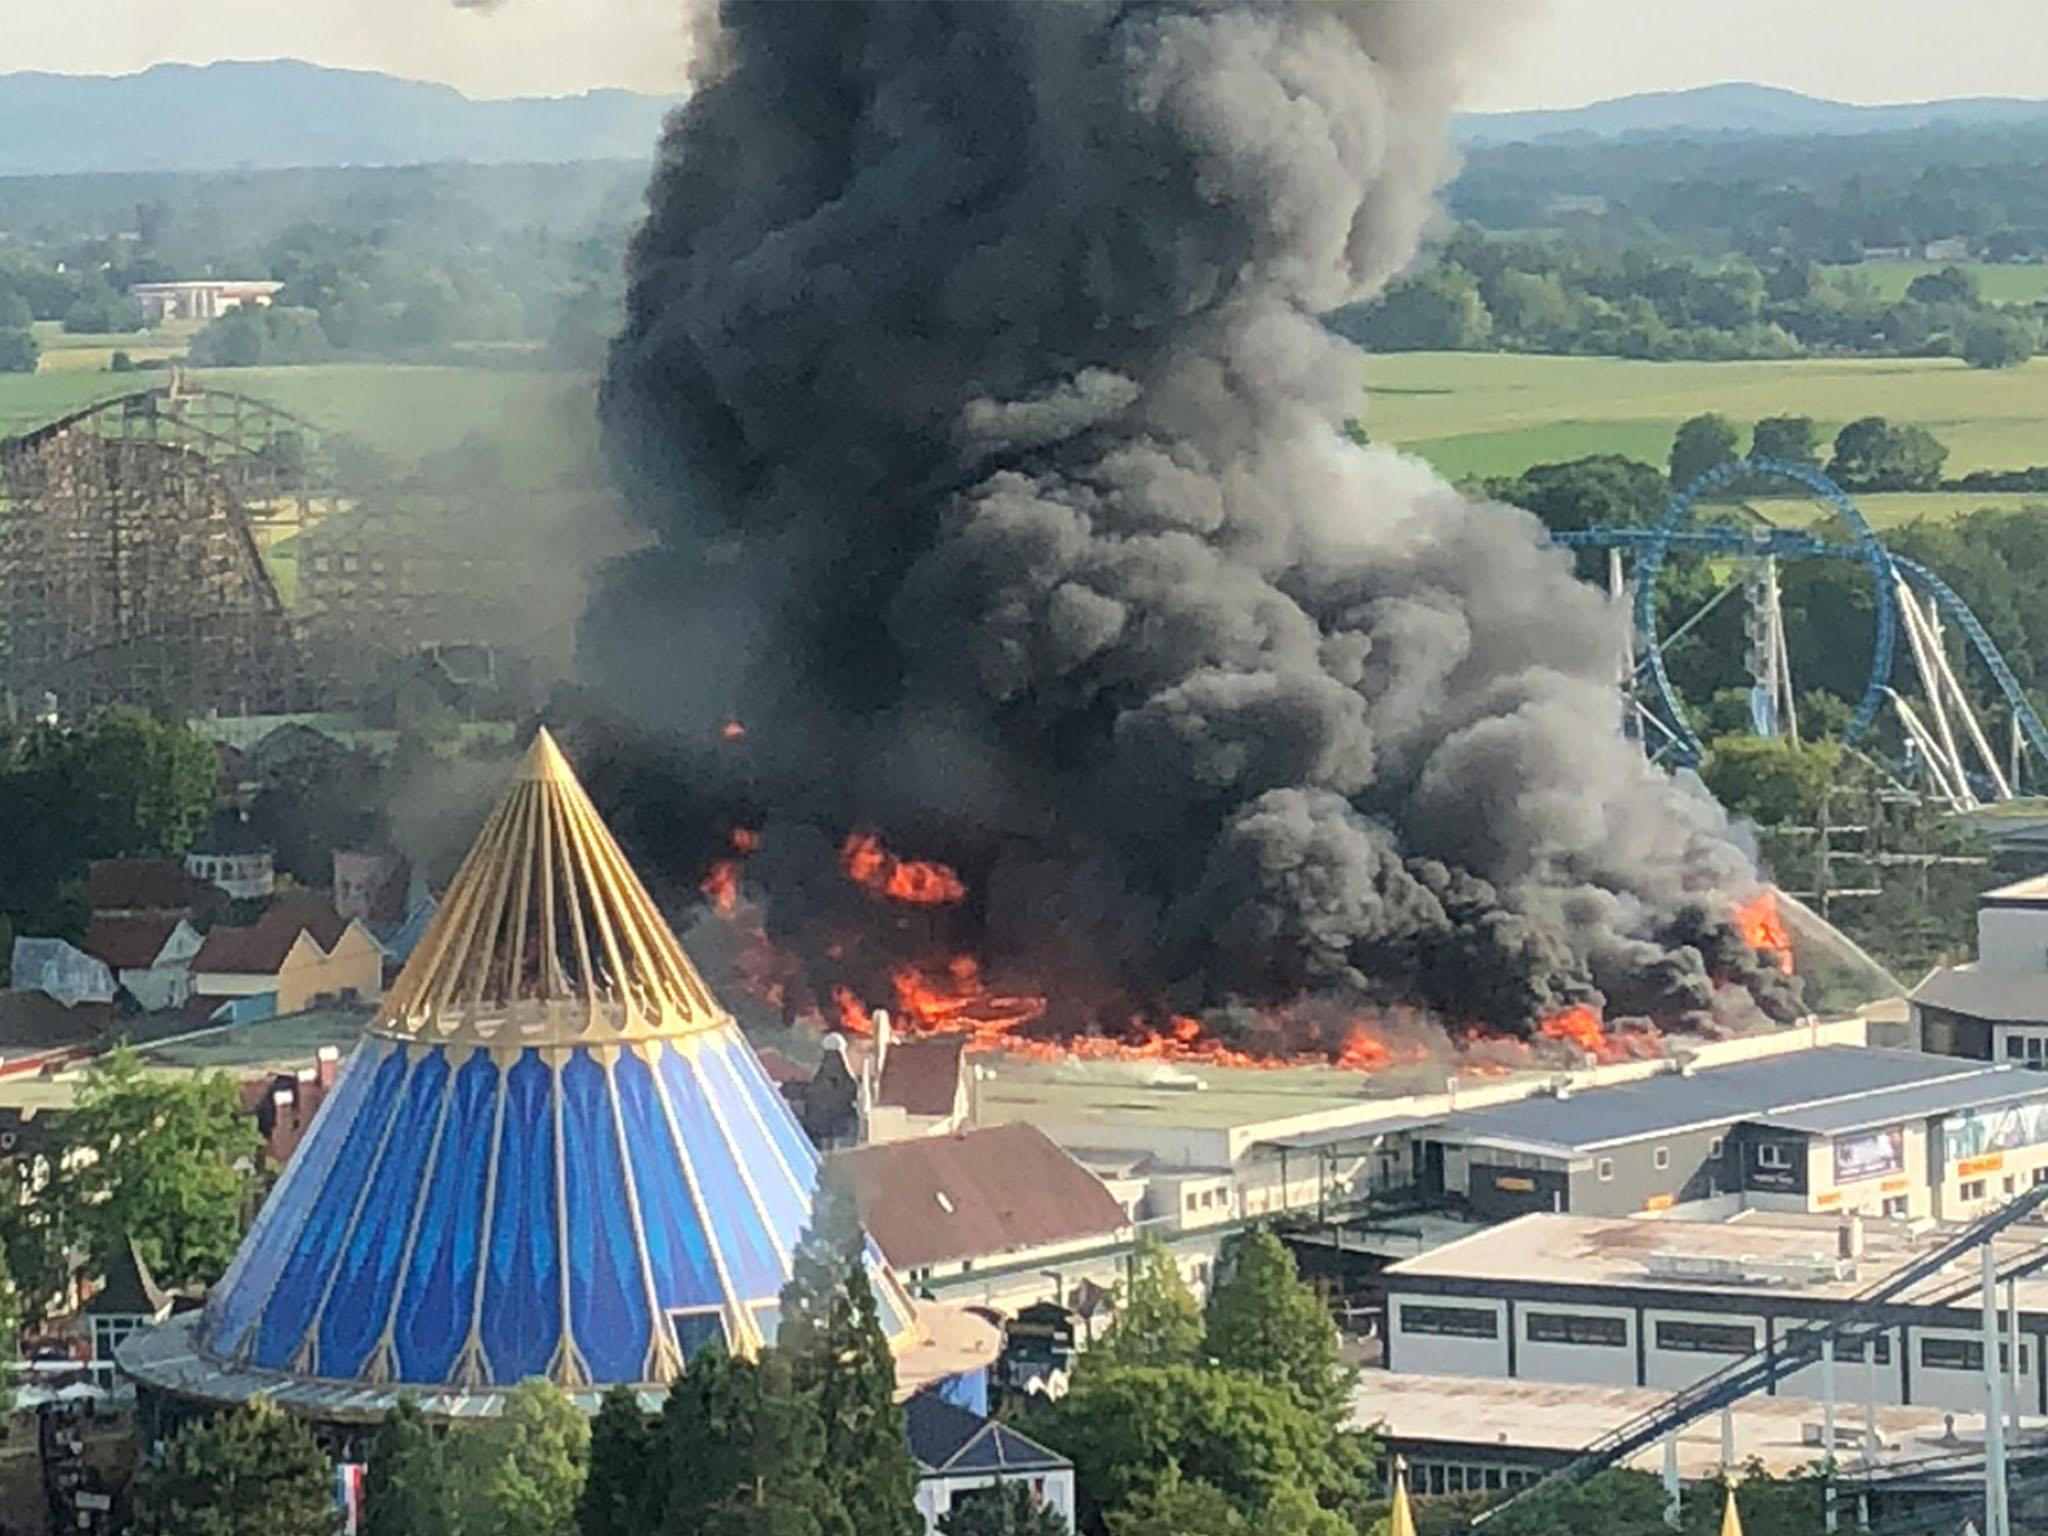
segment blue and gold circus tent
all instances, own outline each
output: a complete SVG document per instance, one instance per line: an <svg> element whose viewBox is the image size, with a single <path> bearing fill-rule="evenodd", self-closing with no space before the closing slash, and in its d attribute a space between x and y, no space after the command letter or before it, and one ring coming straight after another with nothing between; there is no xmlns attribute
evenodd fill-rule
<svg viewBox="0 0 2048 1536"><path fill-rule="evenodd" d="M664 1386L711 1340L745 1355L775 1337L778 1295L808 1216L817 1169L814 1151L729 1014L718 1004L647 895L550 737L543 730L457 875L437 915L265 1205L192 1334L198 1356L233 1373L385 1388L484 1394L540 1376L572 1390L618 1383ZM911 1303L869 1250L885 1326L901 1347L914 1329Z"/></svg>

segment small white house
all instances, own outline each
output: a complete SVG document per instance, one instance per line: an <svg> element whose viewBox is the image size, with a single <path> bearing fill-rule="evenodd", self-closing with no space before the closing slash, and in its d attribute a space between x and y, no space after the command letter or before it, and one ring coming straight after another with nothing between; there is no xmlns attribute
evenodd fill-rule
<svg viewBox="0 0 2048 1536"><path fill-rule="evenodd" d="M1005 1484L1024 1483L1038 1503L1055 1511L1070 1530L1076 1517L1073 1464L1006 1424L983 1417L928 1392L912 1397L905 1406L907 1439L921 1471L916 1500L929 1536L936 1536L940 1520L960 1501Z"/></svg>
<svg viewBox="0 0 2048 1536"><path fill-rule="evenodd" d="M182 917L96 917L89 926L83 944L84 952L108 966L117 981L145 1011L160 1011L182 1007L193 993L192 962L204 942L199 932Z"/></svg>

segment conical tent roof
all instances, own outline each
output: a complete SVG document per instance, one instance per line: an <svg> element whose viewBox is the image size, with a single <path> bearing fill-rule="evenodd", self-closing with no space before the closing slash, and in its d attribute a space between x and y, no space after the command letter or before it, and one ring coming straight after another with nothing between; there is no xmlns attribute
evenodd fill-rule
<svg viewBox="0 0 2048 1536"><path fill-rule="evenodd" d="M195 1339L204 1357L234 1368L316 1381L482 1391L542 1375L566 1387L666 1383L713 1339L748 1354L775 1335L778 1297L810 1209L817 1157L783 1099L648 897L551 738L542 731L459 871L437 914L210 1299ZM870 1247L870 1267L887 1331L901 1345L914 1327L910 1301Z"/></svg>

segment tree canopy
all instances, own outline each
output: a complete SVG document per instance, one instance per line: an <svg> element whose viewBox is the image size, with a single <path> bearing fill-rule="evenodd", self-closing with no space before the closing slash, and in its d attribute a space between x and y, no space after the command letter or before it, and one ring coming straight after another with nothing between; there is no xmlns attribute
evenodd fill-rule
<svg viewBox="0 0 2048 1536"><path fill-rule="evenodd" d="M1241 1372L1288 1391L1333 1433L1347 1420L1356 1373L1339 1359L1337 1331L1324 1304L1299 1278L1294 1256L1269 1229L1257 1226L1239 1237L1224 1254L1222 1276L1212 1293L1205 1314L1204 1354L1218 1367Z"/></svg>
<svg viewBox="0 0 2048 1536"><path fill-rule="evenodd" d="M225 1073L160 1076L145 1073L134 1054L123 1047L89 1069L65 1128L71 1144L96 1154L65 1165L37 1202L49 1202L58 1232L85 1249L90 1267L102 1274L114 1253L131 1238L159 1280L171 1286L213 1282L224 1272L240 1241L260 1138L253 1120L241 1110L236 1082Z"/></svg>
<svg viewBox="0 0 2048 1536"><path fill-rule="evenodd" d="M245 1407L185 1426L169 1440L158 1463L144 1467L135 1485L135 1530L142 1536L337 1536L342 1527L330 1462L305 1424L259 1397Z"/></svg>
<svg viewBox="0 0 2048 1536"><path fill-rule="evenodd" d="M1169 1250L1154 1235L1142 1235L1126 1262L1126 1277L1119 1289L1116 1316L1105 1333L1083 1356L1083 1369L1105 1366L1166 1366L1192 1362L1202 1344L1203 1326L1201 1310L1187 1287Z"/></svg>
<svg viewBox="0 0 2048 1536"><path fill-rule="evenodd" d="M1010 1481L954 1494L950 1508L938 1521L940 1536L1070 1536L1071 1529L1057 1511L1040 1502L1026 1483Z"/></svg>

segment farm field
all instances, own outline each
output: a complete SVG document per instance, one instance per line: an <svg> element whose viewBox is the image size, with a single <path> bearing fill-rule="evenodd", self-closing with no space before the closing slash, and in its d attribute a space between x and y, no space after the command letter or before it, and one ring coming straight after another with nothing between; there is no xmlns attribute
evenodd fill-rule
<svg viewBox="0 0 2048 1536"><path fill-rule="evenodd" d="M1701 412L1718 411L1741 426L1770 414L1807 414L1830 436L1849 420L1872 414L1927 427L1950 447L1949 474L2048 463L2048 357L2010 371L1973 370L1954 359L1808 359L1748 362L1647 362L1617 359L1481 353L1379 354L1368 359L1363 422L1374 440L1416 452L1451 478L1516 474L1530 465L1607 451L1662 464L1679 422Z"/></svg>
<svg viewBox="0 0 2048 1536"><path fill-rule="evenodd" d="M594 382L587 377L555 371L378 364L327 364L306 366L196 371L190 376L204 386L261 398L322 428L354 437L402 467L475 434L499 443L506 482L517 485L558 484L564 477L595 473ZM49 355L36 375L0 375L0 436L17 434L93 402L167 382L160 370L126 374L57 366Z"/></svg>
<svg viewBox="0 0 2048 1536"><path fill-rule="evenodd" d="M1982 298L1990 304L2031 303L2048 299L2048 264L2024 264L1914 260L1910 261L1868 261L1856 264L1823 267L1830 276L1857 278L1867 281L1877 296L1887 301L1899 300L1915 277L1954 266L1976 278Z"/></svg>

